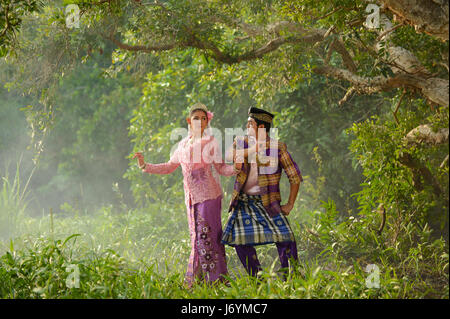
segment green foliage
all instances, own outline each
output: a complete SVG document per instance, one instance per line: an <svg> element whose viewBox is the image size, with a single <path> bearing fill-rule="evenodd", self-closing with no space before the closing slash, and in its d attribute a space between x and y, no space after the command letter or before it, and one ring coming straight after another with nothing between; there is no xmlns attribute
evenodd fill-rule
<svg viewBox="0 0 450 319"><path fill-rule="evenodd" d="M373 49L377 38L376 30L370 30L362 26L367 17L367 2L359 0L335 0L326 2L306 0L274 1L236 1L172 0L145 5L137 1L111 1L96 3L81 0L53 3L46 6L44 12L27 21L23 27L21 40L24 44L19 61L24 67L21 71L22 75L13 82L27 92L34 92L41 97L42 106L34 106L35 130L39 131L39 123L49 126L52 121L53 94L60 75L68 74L79 61L86 61L94 50L102 51L111 44L108 39L112 35L126 46L131 46L130 50L119 50L113 54L113 60L128 66L142 63L144 67L133 69L148 73L145 67L151 58L143 58L144 55L154 55L145 50L141 52L133 46L146 46L159 48L163 51L169 50L175 61L181 55L192 54L199 58L196 63L201 68L210 69L213 77L226 81L227 73L231 73L239 82L240 89L246 89L258 104L270 104L275 94L281 91L292 92L299 84L308 79L316 66L324 65L324 58L330 52L329 65L344 67L341 55L330 51L332 42L340 38L357 68L357 74L363 76L392 75L394 65L388 60L387 43L381 43L382 48L377 52ZM447 75L444 65L448 44L423 34L417 35L413 27L404 26L398 28L390 41L408 49L428 68L428 72L444 79ZM297 35L295 31L281 26L290 22L296 22L306 29L334 30L327 38L313 46L301 40L288 42L277 49L254 59L248 58L259 48L271 47L273 41L281 37L291 39ZM77 4L83 13L79 28L67 29L64 8L69 2ZM42 82L30 81L30 74L41 74ZM47 63L55 59L58 63Z"/></svg>
<svg viewBox="0 0 450 319"><path fill-rule="evenodd" d="M26 224L30 229L38 230L33 224L40 224L39 233L24 230L26 234L10 242L0 243L2 253L0 259L0 298L264 298L448 298L448 245L442 240L430 240L430 229L419 230L420 244L408 249L390 247L368 227L374 221L370 218L352 219L342 219L331 201L324 206L325 212L315 216L308 225L303 224L301 216L291 214L290 219L297 237L300 259L298 264L293 264L286 281L281 280L278 270L278 259L275 247L271 245L256 248L264 269L258 279L247 277L232 248L227 247L228 273L229 284L208 285L199 281L191 290L185 288L183 284L185 269L190 250L185 215L163 205L150 206L144 211L135 209L118 216L106 207L99 211L83 216L56 217L55 222L55 240L49 239L49 220L27 218ZM367 264L376 264L380 270L380 288L369 288L366 283L369 274L365 271ZM67 286L68 281L75 265L79 270L79 287ZM311 228L308 233L304 226Z"/></svg>
<svg viewBox="0 0 450 319"><path fill-rule="evenodd" d="M106 203L117 203L113 186L117 183L120 190L124 194L126 203L131 202L128 190L129 186L122 177L128 165L127 157L131 148L128 136L128 127L132 112L138 102L140 94L135 80L126 74L113 78L103 77L103 67L106 57L98 56L96 60L80 66L76 72L62 80L60 88L55 98L59 107L53 112L57 119L45 140L45 151L40 155L38 172L34 186L38 192L46 197L46 202L38 202L37 207L48 210L51 204L55 208L67 201L79 208L89 206L99 207Z"/></svg>
<svg viewBox="0 0 450 319"><path fill-rule="evenodd" d="M40 11L43 7L44 1L39 1L33 0L27 1L23 1L1 0L0 5L0 58L12 53L15 45L15 34L19 31L25 16L31 13Z"/></svg>
<svg viewBox="0 0 450 319"><path fill-rule="evenodd" d="M41 157L35 175L23 187L22 176L33 168L17 169L11 182L9 167L2 177L0 192L0 235L7 239L0 241L0 298L431 298L448 298L448 144L406 143L405 136L413 129L425 123L437 131L448 127L448 108L437 109L422 98L421 92L406 91L404 98L399 91L351 97L342 105L337 102L346 94L346 84L313 74L327 55L329 66L344 67L341 55L330 51L333 41L342 41L357 67L357 76L393 76L394 65L389 60L388 44L398 45L412 52L433 76L449 79L444 64L449 44L415 32L409 25L396 28L389 41L374 50L378 34L364 27L367 2L358 0L223 1L177 0L142 5L137 1L74 1L50 2L40 10L38 1L14 2L0 1L11 6L7 27L3 9L0 13L0 56L8 56L10 65L1 64L0 80L10 92L1 89L0 128L0 154L6 163L16 160L17 152L27 135L20 107L30 124L32 141ZM174 128L186 128L187 107L196 102L204 102L215 114L212 126L223 131L228 127L244 127L249 106L259 106L276 113L275 124L306 179L290 217L298 242L300 262L292 268L287 282L278 279L276 250L273 246L257 247L265 269L256 281L245 276L233 251L228 246L230 285L209 286L202 283L188 291L182 283L190 249L180 169L167 177L143 175L131 158L135 151L143 152L148 163L168 162L171 150L181 137L170 138ZM292 40L296 32L279 26L287 22L297 22L307 29L332 30L326 39L313 46L301 41L291 41L260 57L235 63L238 57L244 58L281 37ZM170 52L151 53L113 48L109 35L127 45L169 46ZM80 29L67 29L64 8L69 3L77 3L83 12ZM366 287L366 266L373 264L380 268L380 289ZM66 286L70 264L80 268L81 288ZM16 60L11 60L12 35L20 29ZM227 204L233 181L230 177L222 182ZM32 206L24 195L29 185L35 196ZM34 94L33 98L18 98L15 89ZM30 206L44 214L39 218L28 216ZM129 190L141 208L132 210ZM289 188L284 178L281 187L283 200ZM26 153L24 163L32 162ZM53 206L51 217L45 214Z"/></svg>
<svg viewBox="0 0 450 319"><path fill-rule="evenodd" d="M302 241L306 247L308 254L317 256L318 264L331 270L328 274L335 277L337 289L342 289L337 283L345 279L348 288L362 298L446 298L448 294L448 242L441 237L437 239L432 237L432 231L427 225L423 226L412 223L399 222L398 220L388 219L384 232L380 234L377 230L380 223L381 217L377 211L343 218L336 209L334 202L323 203L326 212L318 214L315 220L305 224L305 231L301 232ZM380 289L367 289L354 280L360 276L368 276L365 269L369 265L376 265L380 270ZM390 235L390 227L394 228L401 223L401 235L394 239Z"/></svg>
<svg viewBox="0 0 450 319"><path fill-rule="evenodd" d="M0 238L6 239L16 235L19 232L21 221L25 216L25 212L27 207L28 201L27 195L28 189L27 189L33 170L25 185L21 185L20 162L18 163L13 181L11 181L8 174L8 169L2 178L0 192Z"/></svg>
<svg viewBox="0 0 450 319"><path fill-rule="evenodd" d="M170 203L147 204L145 210L124 210L118 214L112 206L107 206L98 211L87 213L65 204L65 214L56 213L52 216L30 217L26 214L20 215L21 225L11 241L0 241L0 279L3 284L0 288L0 298L424 298L448 298L448 243L442 239L433 239L430 228L411 223L401 223L402 236L396 241L391 240L388 231L399 221L389 219L381 236L375 231L381 219L376 211L365 215L346 217L337 211L335 203L331 200L323 205L324 212L317 211L313 213L303 210L294 209L290 215L290 222L296 235L300 259L298 264L293 264L286 282L279 278L277 253L274 244L256 248L264 269L257 280L248 277L244 272L232 248L227 247L227 258L229 271L229 285L222 284L211 286L200 282L190 291L183 286L184 273L190 251L185 210ZM369 288L366 283L369 274L365 271L367 264L376 264L380 270L380 288ZM67 285L75 267L79 270L79 287Z"/></svg>
<svg viewBox="0 0 450 319"><path fill-rule="evenodd" d="M176 144L184 136L176 134L176 129L180 129L187 133L188 126L186 120L188 108L197 101L205 103L210 110L216 114L211 123L211 127L219 129L222 133L222 146L224 151L225 143L225 128L244 127L246 120L236 121L236 115L245 120L248 108L252 105L252 101L245 92L233 89L233 81L238 81L232 74L228 74L226 79L218 80L211 77L212 69L202 66L201 62L204 57L191 51L180 53L177 57L161 56L161 66L158 72L148 74L147 81L143 87L141 102L138 108L134 110L129 130L135 145L134 150L143 152L147 162L154 163L168 162L170 156L170 152ZM141 204L144 199L152 201L163 200L175 203L184 202L182 192L182 179L180 169L168 176L148 176L142 173L137 167L135 161L131 161L131 167L125 176L131 180L131 187L136 198ZM230 189L230 179L227 184Z"/></svg>
<svg viewBox="0 0 450 319"><path fill-rule="evenodd" d="M339 108L337 101L342 93L339 83L329 81L317 76L312 76L307 83L300 83L291 93L281 92L273 96L273 102L267 103L269 108L275 111L276 115L274 124L279 130L280 140L287 142L288 150L292 153L305 177L305 182L301 187L301 198L311 203L307 209L317 209L321 201L334 200L340 212L347 213L356 211L358 205L350 196L354 193L359 191L362 178L361 169L353 165L352 155L348 148L353 138L345 132L353 123L373 114L379 114L385 107L382 98L366 96L355 97L344 106Z"/></svg>
<svg viewBox="0 0 450 319"><path fill-rule="evenodd" d="M216 115L211 125L219 129L224 137L225 128L244 128L248 108L253 105L261 106L276 114L274 126L279 129L279 139L287 142L289 151L297 162L307 182L302 189L301 201L310 208L323 200L334 198L338 206L344 210L356 210L356 204L348 197L358 191L362 173L352 167L352 160L348 148L351 138L344 132L353 122L371 114L376 114L380 108L379 98L359 97L349 102L345 108L338 108L336 100L343 92L337 85L329 85L328 81L316 76L310 78L309 83L301 83L290 92L280 92L261 105L253 98L255 91L250 89L234 71L232 67L222 67L213 71L212 67L205 67L202 63L204 57L191 51L181 53L177 56L161 56L161 71L149 74L144 88L140 106L134 111L134 116L130 123L130 133L136 146L133 151L143 151L147 161L153 163L167 162L169 158L170 151L181 138L177 136L171 140L171 134L175 128L187 128L185 120L187 107L197 101L205 103ZM131 181L134 196L140 201L146 198L153 202L162 199L177 203L182 201L181 173L176 172L170 176L148 176L142 173L132 160L130 169L126 175ZM323 160L322 169L319 170L312 153L315 146ZM231 183L223 178L226 193L231 187ZM287 192L287 183L283 180L283 190ZM323 179L320 189L315 183Z"/></svg>
<svg viewBox="0 0 450 319"><path fill-rule="evenodd" d="M420 124L428 123L436 130L448 127L448 109L432 110L423 102L418 100L410 105L402 112L398 125L392 118L390 114L380 117L374 117L359 124L354 125L351 131L357 137L352 143L351 147L364 171L365 180L363 189L356 195L360 206L360 213L368 215L379 203L383 203L389 218L395 221L396 228L391 235L395 238L403 234L399 226L410 223L429 224L432 229L448 238L448 163L442 163L448 151L448 143L432 146L422 143L410 147L405 140L405 135ZM417 171L405 165L402 159L407 153L423 166L422 171ZM429 171L432 177L439 186L441 193L437 193L422 173L425 169Z"/></svg>
<svg viewBox="0 0 450 319"><path fill-rule="evenodd" d="M108 297L113 298L119 297L115 294L116 287L123 265L123 259L111 250L106 251L85 260L72 258L70 249L65 246L77 234L69 237L64 240L50 241L43 239L34 242L32 247L22 251L9 251L1 258L2 270L1 277L3 283L0 291L0 295L4 298L92 298ZM70 271L70 266L76 266L79 270L81 287L69 286L67 282Z"/></svg>

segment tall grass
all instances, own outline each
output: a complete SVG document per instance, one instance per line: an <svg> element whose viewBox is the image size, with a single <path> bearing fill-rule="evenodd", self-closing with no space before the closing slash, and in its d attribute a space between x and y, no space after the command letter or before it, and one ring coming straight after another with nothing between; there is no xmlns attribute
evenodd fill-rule
<svg viewBox="0 0 450 319"><path fill-rule="evenodd" d="M20 168L21 160L18 161L16 168L15 175L12 182L9 177L8 168L5 169L4 176L1 177L0 202L0 238L6 239L18 234L20 230L21 222L24 218L27 205L27 190L29 183L34 171L34 168L30 174L25 185L21 185Z"/></svg>
<svg viewBox="0 0 450 319"><path fill-rule="evenodd" d="M341 218L331 200L316 211L293 209L289 218L296 236L299 253L299 262L291 267L287 280L283 281L280 275L276 245L257 246L258 255L264 268L258 279L247 276L232 247L226 247L229 284L208 285L202 282L187 290L183 284L190 248L188 227L184 204L162 203L149 204L145 209L130 209L123 205L119 207L107 206L92 212L73 208L67 203L40 217L32 217L26 214L26 186L21 187L18 167L12 183L5 175L2 186L0 204L0 218L3 236L0 240L0 298L449 298L448 278L449 266L448 243L441 239L432 239L428 225L405 224L397 241L387 240L391 225L387 222L385 232L380 235L373 228L377 215ZM367 265L376 265L379 270L379 287L368 286ZM74 268L78 270L79 286L68 285Z"/></svg>
<svg viewBox="0 0 450 319"><path fill-rule="evenodd" d="M230 246L226 249L229 272L229 284L208 285L200 282L191 291L182 286L190 249L185 213L163 205L144 210L130 210L121 215L106 207L94 213L61 217L55 212L53 240L50 235L50 224L49 215L41 219L27 217L28 233L16 238L15 242L3 243L4 252L0 259L0 298L426 298L448 298L448 246L442 240L430 241L426 239L426 228L420 245L401 252L386 248L362 252L372 243L360 241L360 249L356 251L354 242L343 237L350 234L341 231L349 224L326 225L327 213L322 214L313 225L304 225L293 217L291 223L297 236L300 259L298 264L292 266L287 280L283 281L279 273L279 262L274 245L258 247L258 253L264 268L259 279L248 278ZM379 288L368 287L366 282L368 275L365 268L368 263L377 265L380 269ZM80 287L68 287L69 265L76 265L79 270ZM326 227L332 227L336 232L328 237L322 235L331 231ZM316 236L304 230L308 226L313 234L317 230ZM329 245L330 240L339 244Z"/></svg>

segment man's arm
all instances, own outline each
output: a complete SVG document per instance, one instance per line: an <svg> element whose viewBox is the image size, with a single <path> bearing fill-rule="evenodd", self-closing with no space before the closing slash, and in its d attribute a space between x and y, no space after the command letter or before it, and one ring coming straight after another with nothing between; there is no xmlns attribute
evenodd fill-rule
<svg viewBox="0 0 450 319"><path fill-rule="evenodd" d="M287 204L281 206L281 209L284 215L288 215L293 208L295 201L297 197L301 181L303 180L301 173L297 165L287 150L286 144L279 142L279 151L280 149L279 158L280 162L288 177L290 185L290 191L289 198Z"/></svg>
<svg viewBox="0 0 450 319"><path fill-rule="evenodd" d="M293 208L295 201L297 197L300 185L301 184L290 184L290 190L289 199L287 204L281 206L281 211L282 209L283 214L287 216Z"/></svg>

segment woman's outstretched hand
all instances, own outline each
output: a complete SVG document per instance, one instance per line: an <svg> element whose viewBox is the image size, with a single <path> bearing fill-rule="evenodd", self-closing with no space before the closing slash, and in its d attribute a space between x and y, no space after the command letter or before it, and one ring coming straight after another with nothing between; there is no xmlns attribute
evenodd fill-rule
<svg viewBox="0 0 450 319"><path fill-rule="evenodd" d="M134 158L132 159L137 158L138 165L140 168L144 168L145 164L144 157L141 152L136 152L133 157Z"/></svg>

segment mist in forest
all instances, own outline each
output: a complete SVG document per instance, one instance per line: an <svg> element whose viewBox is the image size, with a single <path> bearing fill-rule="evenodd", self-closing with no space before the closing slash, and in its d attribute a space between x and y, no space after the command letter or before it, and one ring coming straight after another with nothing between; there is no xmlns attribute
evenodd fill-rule
<svg viewBox="0 0 450 319"><path fill-rule="evenodd" d="M54 122L44 137L42 150L38 153L31 140L32 131L26 118L25 106L40 104L36 97L24 96L17 91L2 89L0 95L2 107L0 145L1 172L5 189L7 183L13 185L15 180L19 183L20 202L16 205L27 205L24 214L38 218L47 217L51 214L55 217L70 217L76 215L91 215L101 207L108 207L118 214L126 214L128 210L161 201L163 196L171 195L169 200L176 205L183 203L181 170L169 176L137 176L136 170L131 169L136 163L130 156L135 148L142 149L132 141L133 113L139 106L140 100L148 94L140 88L143 84L126 74L114 78L104 77L104 70L110 63L107 52L97 55L87 64L80 64L69 77L65 77L56 94L54 111ZM320 200L326 200L335 193L342 199L334 197L339 207L350 208L347 196L358 188L361 177L356 169L353 174L357 178L345 193L337 182L315 184L322 179L342 178L332 172L340 166L349 168L348 150L340 150L341 156L348 158L338 163L332 163L337 154L321 145L323 136L317 135L316 131L323 131L333 139L325 142L331 145L348 147L348 139L337 140L331 131L336 129L335 124L327 121L311 107L319 101L311 100L311 93L315 87L305 87L306 92L292 94L286 103L294 103L299 98L294 94L300 94L302 99L307 98L310 104L300 106L305 118L310 119L301 123L283 123L283 105L276 113L280 139L286 142L291 153L297 161L306 181L299 196L300 207L320 210ZM149 110L144 113L148 118L145 125L151 127L149 131L142 133L152 139L145 154L150 162L167 162L170 155L167 151L177 142L168 138L175 128L187 130L186 109L190 106L188 101L178 101L170 115L159 120ZM225 134L227 128L245 130L248 108L255 105L254 100L246 98L245 103L237 103L226 96L220 105L208 104L208 95L205 102L215 114L212 127L222 133L222 149L225 153ZM234 180L221 178L224 191L223 208L227 207ZM237 116L222 116L221 109L230 103L235 104ZM288 132L293 124L302 126L302 132L293 140ZM344 128L350 126L354 115L344 114L341 119ZM139 191L131 187L140 180L149 185ZM285 197L288 192L287 179L283 177L281 187ZM160 145L156 147L155 137ZM244 91L241 96L249 96Z"/></svg>

